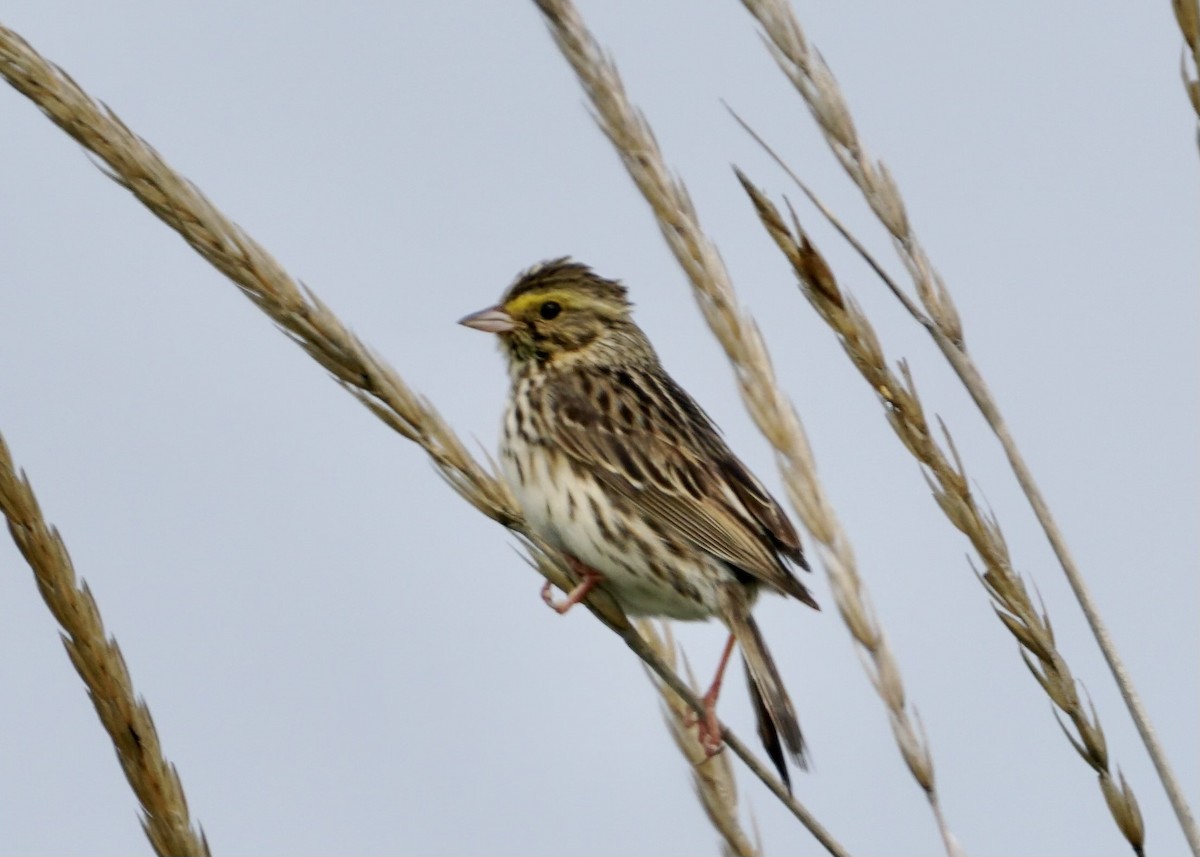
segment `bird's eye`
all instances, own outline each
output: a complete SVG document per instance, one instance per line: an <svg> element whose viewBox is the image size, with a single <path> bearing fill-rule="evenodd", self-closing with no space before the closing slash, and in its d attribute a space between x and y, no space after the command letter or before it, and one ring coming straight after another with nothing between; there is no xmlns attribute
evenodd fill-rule
<svg viewBox="0 0 1200 857"><path fill-rule="evenodd" d="M547 320L552 320L560 314L562 308L559 303L552 301L547 301L542 303L539 309L539 314L542 319Z"/></svg>

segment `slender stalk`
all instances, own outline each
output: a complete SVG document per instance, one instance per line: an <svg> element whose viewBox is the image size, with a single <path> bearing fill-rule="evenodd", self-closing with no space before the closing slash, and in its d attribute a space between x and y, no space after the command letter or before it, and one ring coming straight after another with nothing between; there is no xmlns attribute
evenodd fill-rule
<svg viewBox="0 0 1200 857"><path fill-rule="evenodd" d="M939 329L934 339L965 385L999 440L1018 480L1047 536L1106 660L1180 824L1193 855L1200 855L1200 831L1174 771L1151 723L1149 715L1123 662L1108 629L1056 522L988 388L972 359L964 349L949 341Z"/></svg>
<svg viewBox="0 0 1200 857"><path fill-rule="evenodd" d="M203 831L192 826L186 799L176 768L163 755L158 734L147 704L135 694L129 673L116 641L107 636L95 599L86 584L79 581L60 532L45 521L27 476L17 472L5 440L0 435L0 510L5 515L11 535L33 572L38 591L63 631L63 642L73 666L83 680L102 725L112 742L122 769L140 805L142 828L158 856L195 855L206 857L210 852Z"/></svg>
<svg viewBox="0 0 1200 857"><path fill-rule="evenodd" d="M761 847L746 834L739 821L738 795L732 767L726 753L711 755L700 740L695 725L696 714L686 702L668 686L647 670L661 696L664 719L679 749L691 768L694 787L709 819L723 839L724 853L741 857L761 857ZM677 648L668 624L664 622L660 627L650 620L642 619L635 622L641 635L663 660L674 669L677 665ZM696 680L684 658L688 684L693 693L699 693Z"/></svg>
<svg viewBox="0 0 1200 857"><path fill-rule="evenodd" d="M849 540L818 477L814 456L795 408L777 383L766 346L754 321L738 307L737 298L717 249L704 233L684 185L669 172L648 123L628 99L617 69L606 57L572 4L561 0L537 0L558 45L579 78L593 106L597 121L657 217L663 236L691 281L694 295L710 327L733 366L742 398L754 422L772 445L789 499L815 541L842 619L851 634L871 682L887 708L889 723L904 761L927 798L947 854L953 857L961 852L941 809L928 742L915 724L897 662L874 613Z"/></svg>
<svg viewBox="0 0 1200 857"><path fill-rule="evenodd" d="M808 830L827 851L836 857L846 857L849 853L787 789L779 779L722 721L719 725L724 743ZM662 682L681 699L699 716L704 716L705 710L701 700L628 620L621 625L612 624L606 616L593 609L599 619L622 638L625 643ZM564 572L550 566L560 563L547 552L538 547L530 551L533 563L539 571L565 590L570 588L570 584L560 585L552 575L556 573L563 577Z"/></svg>
<svg viewBox="0 0 1200 857"><path fill-rule="evenodd" d="M790 6L783 0L742 0L762 27L773 58L804 100L834 154L889 234L914 284L915 291L928 316L922 318L910 301L901 301L925 327L960 378L997 437L1077 599L1151 759L1194 857L1200 857L1200 829L1103 618L1054 518L1018 448L983 377L966 348L962 324L951 295L917 238L898 188L883 162L870 160L858 136L849 108L830 69L810 46ZM1200 54L1200 17L1195 0L1173 0L1177 16L1194 61ZM1190 81L1185 71L1185 84L1200 116L1200 84Z"/></svg>
<svg viewBox="0 0 1200 857"><path fill-rule="evenodd" d="M804 806L791 795L782 783L722 721L720 729L725 743L811 833L828 852L836 857L845 857L849 854ZM699 715L703 716L703 708L700 698L678 677L634 628L620 632L628 647L650 667L658 677Z"/></svg>
<svg viewBox="0 0 1200 857"><path fill-rule="evenodd" d="M1144 855L1144 824L1135 796L1118 769L1114 777L1104 734L1094 708L1084 706L1068 664L1058 650L1048 614L1036 608L1020 576L1014 570L998 520L980 509L970 489L965 470L944 424L938 423L947 443L944 450L936 441L906 364L900 363L900 378L889 367L875 331L858 306L843 293L830 268L797 222L790 229L773 204L739 172L739 177L764 226L792 266L803 293L825 323L835 332L851 362L879 397L887 419L900 440L919 463L936 500L950 522L969 538L985 569L977 575L993 601L997 616L1019 643L1024 663L1055 706L1066 715L1075 729L1074 735L1063 726L1064 733L1086 764L1098 775L1099 785L1114 820L1136 855Z"/></svg>
<svg viewBox="0 0 1200 857"><path fill-rule="evenodd" d="M387 425L422 448L451 487L479 511L518 534L539 573L564 590L571 589L574 581L562 558L542 545L526 524L506 486L474 459L434 407L408 387L400 375L354 336L312 291L302 288L262 246L222 214L194 185L172 170L153 148L129 129L112 111L92 98L61 69L44 59L16 33L0 25L0 75L37 105L47 117L101 160L109 177L132 194L230 280L293 341L322 366L345 389ZM594 591L584 604L698 713L704 712L701 702L634 629L618 605L603 591ZM727 727L722 726L725 743L833 855L848 854Z"/></svg>

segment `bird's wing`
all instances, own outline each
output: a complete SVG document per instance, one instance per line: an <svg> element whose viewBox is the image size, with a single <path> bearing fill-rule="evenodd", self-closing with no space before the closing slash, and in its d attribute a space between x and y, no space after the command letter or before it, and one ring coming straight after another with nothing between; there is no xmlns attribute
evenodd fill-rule
<svg viewBox="0 0 1200 857"><path fill-rule="evenodd" d="M773 588L816 606L806 589L779 558L781 553L804 566L798 536L777 503L731 452L699 405L665 374L629 368L600 367L566 372L541 388L552 415L550 441L645 514L692 543Z"/></svg>

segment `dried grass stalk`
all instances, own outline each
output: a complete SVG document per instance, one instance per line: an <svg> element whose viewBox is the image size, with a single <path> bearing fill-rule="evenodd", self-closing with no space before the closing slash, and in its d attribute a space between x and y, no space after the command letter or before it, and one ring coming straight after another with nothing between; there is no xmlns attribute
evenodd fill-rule
<svg viewBox="0 0 1200 857"><path fill-rule="evenodd" d="M913 723L897 662L875 617L849 541L818 478L815 461L802 425L793 405L777 384L766 346L754 321L741 309L718 251L702 229L684 185L670 174L647 121L630 103L615 65L607 59L572 4L558 0L537 0L556 41L582 83L594 109L596 120L616 149L632 179L652 207L663 235L691 282L694 295L708 323L733 366L742 398L756 425L772 445L788 496L818 546L818 553L829 577L839 613L852 635L872 683L885 704L898 747L910 771L927 796L948 855L960 853L940 807L931 755L925 737Z"/></svg>
<svg viewBox="0 0 1200 857"><path fill-rule="evenodd" d="M1072 554L981 373L966 348L961 320L948 290L917 239L898 188L882 161L872 161L858 137L848 105L833 75L817 51L811 48L790 6L783 0L742 0L746 7L762 26L771 55L805 101L834 154L887 231L912 280L924 314L894 286L892 290L918 322L927 330L963 383L1000 442L1015 475L1049 541L1111 671L1195 856L1200 857L1200 830L1121 657ZM1181 29L1196 61L1200 26L1196 0L1173 0ZM1200 87L1185 75L1185 83L1200 115Z"/></svg>
<svg viewBox="0 0 1200 857"><path fill-rule="evenodd" d="M893 238L900 256L912 278L919 298L951 341L962 342L961 323L952 299L913 231L897 186L883 161L872 161L860 141L848 106L832 73L818 52L811 49L791 8L784 0L742 0L745 6L763 27L767 47L781 69L804 99L833 153L863 195L871 209Z"/></svg>
<svg viewBox="0 0 1200 857"><path fill-rule="evenodd" d="M16 33L0 25L0 75L37 105L51 120L101 160L108 176L135 196L229 279L284 332L383 422L425 450L449 485L475 508L517 534L528 549L532 565L556 586L570 591L575 581L562 558L545 547L527 527L506 486L476 462L440 415L425 399L411 390L393 369L361 343L311 291L300 286L261 246L213 206L196 187L172 170L152 147L126 127L116 115L89 95L61 69L44 59ZM699 714L704 711L700 700L640 636L611 597L602 591L593 591L584 604ZM844 849L729 728L722 725L725 743L833 855L845 855Z"/></svg>
<svg viewBox="0 0 1200 857"><path fill-rule="evenodd" d="M79 582L60 533L46 522L25 473L18 474L4 439L0 436L0 504L13 539L33 571L38 589L62 631L63 643L74 666L84 682L102 724L113 743L122 769L142 808L142 828L157 855L209 855L209 847L201 829L193 829L184 792L175 767L164 757L148 705L135 695L132 682L116 641L107 637L96 603L86 583Z"/></svg>
<svg viewBox="0 0 1200 857"><path fill-rule="evenodd" d="M934 438L907 365L900 363L900 378L890 370L875 332L857 305L844 294L826 262L796 222L794 234L772 203L739 172L739 176L765 228L789 260L807 299L836 334L852 363L880 398L887 419L903 444L918 460L938 504L952 524L969 538L982 563L984 572L977 574L993 601L998 618L1020 643L1023 660L1054 705L1071 721L1075 731L1063 730L1081 757L1098 775L1101 789L1116 824L1136 854L1144 854L1144 827L1137 801L1121 774L1113 775L1105 738L1094 708L1084 706L1067 663L1057 649L1051 624L1044 608L1037 610L1020 577L1014 570L998 521L978 507L962 464L945 424L938 423L947 445L944 450Z"/></svg>
<svg viewBox="0 0 1200 857"><path fill-rule="evenodd" d="M722 752L710 756L700 740L695 725L696 719L691 707L675 692L651 673L651 678L662 698L664 719L679 749L691 767L694 787L710 821L722 837L723 853L740 857L761 857L761 846L746 834L739 821L738 798L736 784L728 755ZM635 622L640 632L654 650L675 670L678 666L676 645L668 625L664 623L657 627L652 621L642 619ZM694 693L701 693L685 658L685 665L689 685Z"/></svg>

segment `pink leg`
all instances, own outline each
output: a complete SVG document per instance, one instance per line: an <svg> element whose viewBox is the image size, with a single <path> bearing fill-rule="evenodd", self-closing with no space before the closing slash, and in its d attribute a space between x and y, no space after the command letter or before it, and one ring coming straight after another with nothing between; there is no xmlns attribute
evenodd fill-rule
<svg viewBox="0 0 1200 857"><path fill-rule="evenodd" d="M703 718L698 720L700 742L710 756L715 755L722 747L722 739L720 726L716 713L716 705L723 680L723 676L733 652L735 638L731 633L725 646L713 681L709 689L702 698L705 714Z"/></svg>
<svg viewBox="0 0 1200 857"><path fill-rule="evenodd" d="M601 574L574 557L568 556L568 561L573 571L581 577L581 581L569 592L564 600L560 602L554 601L552 593L552 584L547 580L541 590L541 596L544 602L561 615L569 611L571 607L583 600L603 579Z"/></svg>

